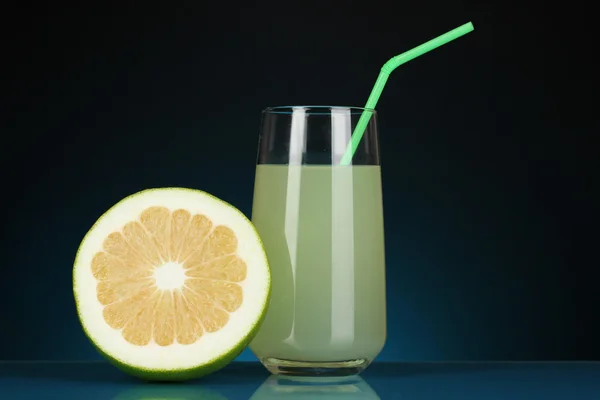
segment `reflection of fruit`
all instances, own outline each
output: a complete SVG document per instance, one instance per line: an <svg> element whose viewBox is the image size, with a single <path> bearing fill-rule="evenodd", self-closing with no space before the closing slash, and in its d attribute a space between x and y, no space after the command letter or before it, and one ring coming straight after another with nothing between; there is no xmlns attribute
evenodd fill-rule
<svg viewBox="0 0 600 400"><path fill-rule="evenodd" d="M379 396L361 377L357 376L337 378L310 378L304 377L300 379L296 378L271 376L258 388L251 398L251 400L313 400L339 399L372 400L379 400Z"/></svg>
<svg viewBox="0 0 600 400"><path fill-rule="evenodd" d="M182 380L199 377L222 367L235 358L253 338L266 312L271 284L267 259L259 237L250 221L234 207L204 192L178 188L148 189L123 199L102 215L86 235L78 249L73 272L74 293L79 317L86 335L104 356L124 371L146 380Z"/></svg>
<svg viewBox="0 0 600 400"><path fill-rule="evenodd" d="M143 385L119 393L111 400L227 400L227 398L219 393L197 386L163 385Z"/></svg>

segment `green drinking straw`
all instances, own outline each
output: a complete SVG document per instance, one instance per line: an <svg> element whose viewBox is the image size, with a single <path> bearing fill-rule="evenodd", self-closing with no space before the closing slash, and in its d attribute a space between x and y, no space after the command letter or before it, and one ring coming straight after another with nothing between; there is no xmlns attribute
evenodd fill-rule
<svg viewBox="0 0 600 400"><path fill-rule="evenodd" d="M340 162L343 165L349 165L363 135L378 100L382 92L386 82L391 72L399 66L415 58L462 36L474 30L473 24L469 22L429 41L399 55L392 58L384 64L369 97L364 110L356 126L346 151Z"/></svg>

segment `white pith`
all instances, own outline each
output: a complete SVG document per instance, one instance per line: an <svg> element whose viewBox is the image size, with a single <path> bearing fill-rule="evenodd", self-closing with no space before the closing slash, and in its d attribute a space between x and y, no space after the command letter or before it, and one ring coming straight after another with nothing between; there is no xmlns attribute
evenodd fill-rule
<svg viewBox="0 0 600 400"><path fill-rule="evenodd" d="M181 289L185 281L185 271L182 265L178 263L172 262L168 262L160 266L157 266L154 271L154 275L155 283L158 288L162 290L168 290Z"/></svg>
<svg viewBox="0 0 600 400"><path fill-rule="evenodd" d="M74 289L82 325L94 343L111 357L133 367L152 370L176 370L197 367L211 362L238 346L240 342L252 329L265 311L269 288L270 278L265 254L259 239L251 223L238 211L227 204L203 192L177 188L149 190L124 199L106 213L86 236L79 250L74 269ZM243 303L236 311L230 314L229 322L217 332L204 334L192 345L173 344L162 348L153 341L146 346L136 346L126 341L119 330L112 329L105 321L102 314L103 306L96 297L96 286L98 282L92 273L91 264L93 255L102 250L103 242L110 233L121 229L126 223L135 219L146 209L153 206L162 206L171 210L184 209L193 214L203 214L212 220L213 226L224 225L233 230L238 240L237 255L246 262L247 271L246 278L240 285L243 291ZM155 276L165 288L176 285L179 278L178 274L161 274L160 268L172 268L172 272L176 272L178 264L158 266Z"/></svg>

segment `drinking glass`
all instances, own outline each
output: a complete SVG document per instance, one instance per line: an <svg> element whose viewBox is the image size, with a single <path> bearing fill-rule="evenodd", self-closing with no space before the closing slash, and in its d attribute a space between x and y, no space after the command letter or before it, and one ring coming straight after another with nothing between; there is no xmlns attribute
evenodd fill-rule
<svg viewBox="0 0 600 400"><path fill-rule="evenodd" d="M386 339L384 232L381 181L376 110L353 107L313 106L269 107L262 112L252 214L252 220L264 244L272 273L272 291L270 304L264 321L249 347L271 373L284 375L354 375L365 369L381 351ZM350 165L339 165L355 126L363 112L370 113L371 117Z"/></svg>

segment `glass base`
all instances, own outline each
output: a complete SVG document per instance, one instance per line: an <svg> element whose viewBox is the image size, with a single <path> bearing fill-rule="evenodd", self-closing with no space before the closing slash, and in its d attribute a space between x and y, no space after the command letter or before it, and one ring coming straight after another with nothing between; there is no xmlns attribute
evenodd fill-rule
<svg viewBox="0 0 600 400"><path fill-rule="evenodd" d="M358 374L368 367L371 361L364 359L359 359L340 361L322 362L298 361L273 358L260 359L268 371L275 375L292 376L305 376L312 377L317 376L324 377L349 376Z"/></svg>

